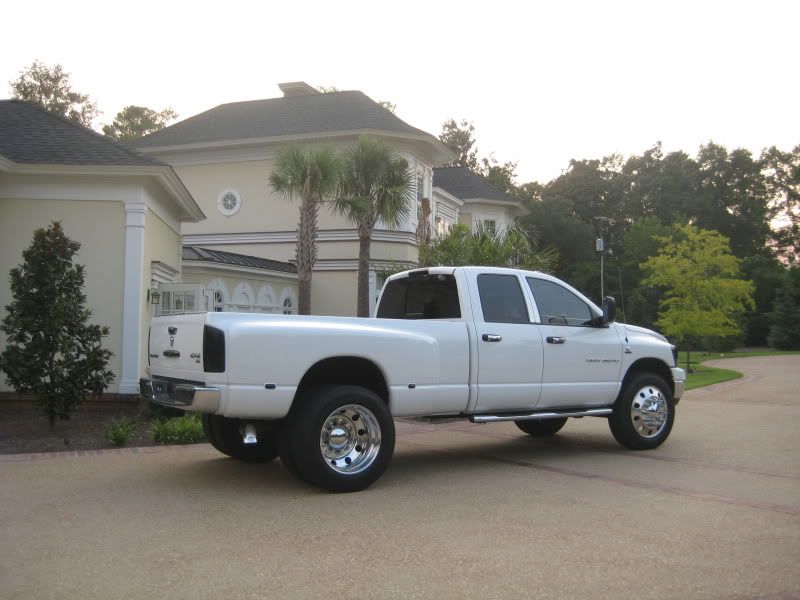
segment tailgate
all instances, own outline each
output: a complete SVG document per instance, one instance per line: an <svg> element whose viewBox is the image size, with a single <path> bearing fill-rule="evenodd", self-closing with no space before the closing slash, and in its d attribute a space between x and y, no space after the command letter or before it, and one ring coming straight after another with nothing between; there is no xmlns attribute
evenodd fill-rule
<svg viewBox="0 0 800 600"><path fill-rule="evenodd" d="M153 370L162 369L202 372L204 371L202 356L204 327L206 322L206 313L194 313L177 315L154 317L151 323L149 341L149 364Z"/></svg>

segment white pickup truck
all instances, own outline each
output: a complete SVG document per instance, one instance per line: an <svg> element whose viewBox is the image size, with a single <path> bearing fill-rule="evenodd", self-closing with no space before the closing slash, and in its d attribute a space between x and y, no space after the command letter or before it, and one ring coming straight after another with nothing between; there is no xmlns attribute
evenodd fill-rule
<svg viewBox="0 0 800 600"><path fill-rule="evenodd" d="M215 312L155 317L149 336L149 378L141 381L142 394L155 403L203 413L204 429L211 444L225 455L244 460L272 460L278 455L288 470L305 481L332 491L355 491L367 487L381 476L393 455L395 440L394 417L462 417L478 424L512 420L526 435L551 436L561 429L569 417L606 417L617 442L633 450L657 448L668 437L673 424L675 405L685 388L685 373L676 364L677 351L660 333L614 322L614 299L606 298L601 309L566 283L542 273L489 267L437 267L402 272L387 279L373 319Z"/></svg>

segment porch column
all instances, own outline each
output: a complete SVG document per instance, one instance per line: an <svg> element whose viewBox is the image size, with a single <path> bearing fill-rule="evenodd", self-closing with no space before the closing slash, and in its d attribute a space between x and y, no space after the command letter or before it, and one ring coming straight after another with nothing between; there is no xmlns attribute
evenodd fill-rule
<svg viewBox="0 0 800 600"><path fill-rule="evenodd" d="M119 381L119 394L139 394L138 384L141 371L141 322L145 291L144 286L144 245L145 219L148 209L145 203L125 203L125 243L122 333L122 371Z"/></svg>

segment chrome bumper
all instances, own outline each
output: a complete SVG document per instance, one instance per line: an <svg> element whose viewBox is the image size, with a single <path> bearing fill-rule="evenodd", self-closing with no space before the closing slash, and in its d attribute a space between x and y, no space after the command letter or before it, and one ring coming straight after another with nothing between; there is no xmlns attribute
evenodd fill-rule
<svg viewBox="0 0 800 600"><path fill-rule="evenodd" d="M201 383L176 381L167 379L154 378L150 379L140 378L140 392L143 398L160 405L185 410L208 413L216 413L219 408L221 392L218 388L206 387Z"/></svg>
<svg viewBox="0 0 800 600"><path fill-rule="evenodd" d="M686 374L683 368L673 368L671 369L674 385L674 392L673 397L676 401L680 399L683 394L685 390L686 380Z"/></svg>

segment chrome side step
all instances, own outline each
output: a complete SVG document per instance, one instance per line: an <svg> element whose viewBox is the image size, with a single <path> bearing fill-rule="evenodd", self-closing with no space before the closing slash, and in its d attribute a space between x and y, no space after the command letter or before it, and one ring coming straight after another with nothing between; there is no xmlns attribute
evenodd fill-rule
<svg viewBox="0 0 800 600"><path fill-rule="evenodd" d="M582 410L549 411L515 414L503 413L505 414L486 414L470 415L470 421L474 423L486 423L506 421L529 420L538 420L555 419L567 417L582 417L586 416L605 417L611 415L613 411L612 408L593 408Z"/></svg>

